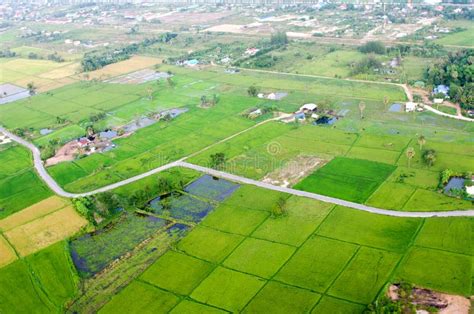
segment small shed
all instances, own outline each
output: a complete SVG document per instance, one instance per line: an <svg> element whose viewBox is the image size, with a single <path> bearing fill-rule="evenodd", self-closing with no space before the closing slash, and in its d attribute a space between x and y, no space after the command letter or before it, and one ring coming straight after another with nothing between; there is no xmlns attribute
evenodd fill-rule
<svg viewBox="0 0 474 314"><path fill-rule="evenodd" d="M317 110L317 105L313 103L307 103L300 107L300 111L305 112L313 112Z"/></svg>
<svg viewBox="0 0 474 314"><path fill-rule="evenodd" d="M417 104L418 103L412 102L407 102L405 105L405 111L408 112L412 112L416 110Z"/></svg>

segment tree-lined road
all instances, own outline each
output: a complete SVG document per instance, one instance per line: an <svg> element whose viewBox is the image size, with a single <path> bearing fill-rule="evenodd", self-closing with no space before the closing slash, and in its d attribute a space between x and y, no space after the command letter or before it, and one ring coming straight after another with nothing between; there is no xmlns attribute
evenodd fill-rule
<svg viewBox="0 0 474 314"><path fill-rule="evenodd" d="M40 177L49 187L57 195L69 198L74 198L87 196L112 190L155 174L175 167L181 167L190 169L224 179L244 184L256 186L261 188L313 199L371 213L390 216L401 217L414 217L418 218L437 217L474 217L474 210L465 210L422 212L406 212L382 209L314 193L278 186L224 172L213 169L192 164L185 161L189 156L162 166L141 174L89 192L81 193L71 193L63 190L49 174L45 168L42 162L39 149L31 143L15 135L4 128L0 126L0 131L9 137L14 141L27 148L31 151L33 156L34 166ZM259 124L219 141L220 143L234 137L258 126ZM214 145L210 145L199 152L203 151Z"/></svg>

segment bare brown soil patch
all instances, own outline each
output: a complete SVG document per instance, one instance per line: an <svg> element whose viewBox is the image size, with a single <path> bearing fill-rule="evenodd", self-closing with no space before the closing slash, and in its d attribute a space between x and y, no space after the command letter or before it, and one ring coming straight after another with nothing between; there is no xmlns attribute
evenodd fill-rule
<svg viewBox="0 0 474 314"><path fill-rule="evenodd" d="M453 295L437 292L432 290L414 287L411 291L411 295L409 296L410 302L418 308L436 308L442 314L469 314L471 305L470 300L462 296L457 295ZM390 285L388 292L388 296L392 301L396 301L400 299L399 288L397 285ZM416 311L421 313L425 312L428 313L427 311L423 310Z"/></svg>
<svg viewBox="0 0 474 314"><path fill-rule="evenodd" d="M273 171L265 176L262 181L268 183L284 187L288 187L292 186L298 182L302 179L307 176L317 168L325 164L326 160L313 156L299 155L293 159L288 162L282 167Z"/></svg>

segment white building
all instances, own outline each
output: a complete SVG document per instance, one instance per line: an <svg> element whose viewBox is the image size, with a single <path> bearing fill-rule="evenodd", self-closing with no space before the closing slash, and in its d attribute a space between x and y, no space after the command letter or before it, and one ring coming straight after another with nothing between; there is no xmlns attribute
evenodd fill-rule
<svg viewBox="0 0 474 314"><path fill-rule="evenodd" d="M299 110L303 112L312 112L316 110L317 109L317 105L313 103L309 103L307 104L303 104L305 105L301 106Z"/></svg>
<svg viewBox="0 0 474 314"><path fill-rule="evenodd" d="M407 102L405 106L405 111L408 112L412 112L416 110L417 104L418 103L411 102Z"/></svg>

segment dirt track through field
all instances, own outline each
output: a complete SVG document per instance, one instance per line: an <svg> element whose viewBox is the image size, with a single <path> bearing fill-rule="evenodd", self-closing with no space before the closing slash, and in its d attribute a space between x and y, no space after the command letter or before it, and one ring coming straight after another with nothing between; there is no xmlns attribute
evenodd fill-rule
<svg viewBox="0 0 474 314"><path fill-rule="evenodd" d="M218 144L226 141L270 121L278 119L278 118L262 122L211 145L191 155L141 174L89 192L83 193L72 193L64 191L50 175L46 170L40 157L40 151L35 145L13 134L0 126L0 132L2 132L16 142L24 146L32 151L35 169L46 184L58 195L70 198L82 197L112 190L155 174L175 167L183 167L232 181L256 186L262 188L290 194L314 199L354 209L382 215L401 217L415 217L419 218L434 217L474 217L474 210L463 210L424 212L406 212L382 209L314 193L277 186L228 173L192 164L184 161L188 158L204 151Z"/></svg>

